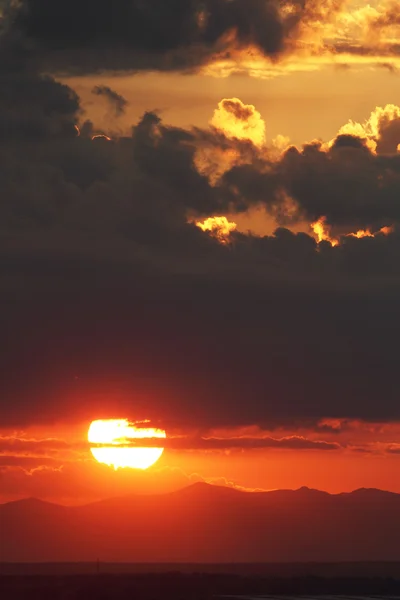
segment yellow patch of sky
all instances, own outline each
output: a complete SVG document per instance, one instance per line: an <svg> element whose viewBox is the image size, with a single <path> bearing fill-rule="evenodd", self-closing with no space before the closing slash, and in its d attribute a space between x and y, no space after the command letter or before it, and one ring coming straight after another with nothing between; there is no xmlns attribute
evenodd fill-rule
<svg viewBox="0 0 400 600"><path fill-rule="evenodd" d="M246 104L253 104L265 120L267 141L281 134L289 137L296 144L316 138L328 140L334 136L342 125L350 119L363 122L375 107L398 102L398 78L386 69L372 70L352 70L334 69L330 67L317 72L298 72L268 80L261 80L239 75L224 79L194 75L187 76L175 74L146 74L119 76L104 75L63 79L80 94L88 116L99 126L106 125L106 107L90 94L95 85L104 84L108 85L124 96L129 102L125 116L118 120L118 126L127 132L146 110L159 110L164 121L175 126L188 127L192 126L207 127L214 110L222 98L238 97Z"/></svg>

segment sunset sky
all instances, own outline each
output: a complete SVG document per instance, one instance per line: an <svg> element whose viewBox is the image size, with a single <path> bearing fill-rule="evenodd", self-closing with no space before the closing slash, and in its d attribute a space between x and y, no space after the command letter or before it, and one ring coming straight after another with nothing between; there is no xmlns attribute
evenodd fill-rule
<svg viewBox="0 0 400 600"><path fill-rule="evenodd" d="M400 7L395 1L292 0L0 0L0 331L0 502L33 496L71 505L129 493L165 492L200 480L250 491L307 486L336 493L369 486L400 492L399 312L400 299ZM122 419L159 432L164 453L150 469L114 468L95 461L88 440L88 426L97 419Z"/></svg>

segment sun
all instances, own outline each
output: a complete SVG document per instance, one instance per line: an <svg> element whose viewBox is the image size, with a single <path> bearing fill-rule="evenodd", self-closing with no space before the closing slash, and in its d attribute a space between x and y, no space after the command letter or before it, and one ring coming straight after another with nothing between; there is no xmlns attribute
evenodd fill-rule
<svg viewBox="0 0 400 600"><path fill-rule="evenodd" d="M111 419L109 420L96 420L91 423L88 433L88 441L92 444L100 444L103 446L97 447L91 447L91 453L98 462L112 466L116 469L126 467L144 470L154 464L161 456L164 450L162 447L142 447L136 446L133 440L157 438L166 438L166 432L160 429L142 427L137 427L138 423L132 423L125 419Z"/></svg>

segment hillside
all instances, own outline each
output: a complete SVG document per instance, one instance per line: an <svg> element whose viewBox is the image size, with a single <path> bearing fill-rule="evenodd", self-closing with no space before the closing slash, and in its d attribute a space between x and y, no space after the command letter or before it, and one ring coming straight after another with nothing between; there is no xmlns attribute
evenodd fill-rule
<svg viewBox="0 0 400 600"><path fill-rule="evenodd" d="M248 493L205 484L197 484L170 494L116 498L77 507L65 507L30 499L0 505L0 562L65 561L92 561L96 559L112 562L252 562L341 561L400 560L400 495L378 490L357 490L351 493L333 495L304 488L295 491L283 490L261 493Z"/></svg>

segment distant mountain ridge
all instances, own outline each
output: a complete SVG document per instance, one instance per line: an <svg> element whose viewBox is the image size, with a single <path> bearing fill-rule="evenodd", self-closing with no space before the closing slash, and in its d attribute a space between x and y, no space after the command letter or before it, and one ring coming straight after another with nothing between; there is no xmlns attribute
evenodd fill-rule
<svg viewBox="0 0 400 600"><path fill-rule="evenodd" d="M33 498L0 504L0 562L70 562L99 560L110 562L197 562L201 563L224 562L291 562L400 561L400 494L376 489L359 489L349 493L333 494L307 488L250 493L203 483L198 483L168 494L131 496L104 500L81 506L66 507Z"/></svg>

